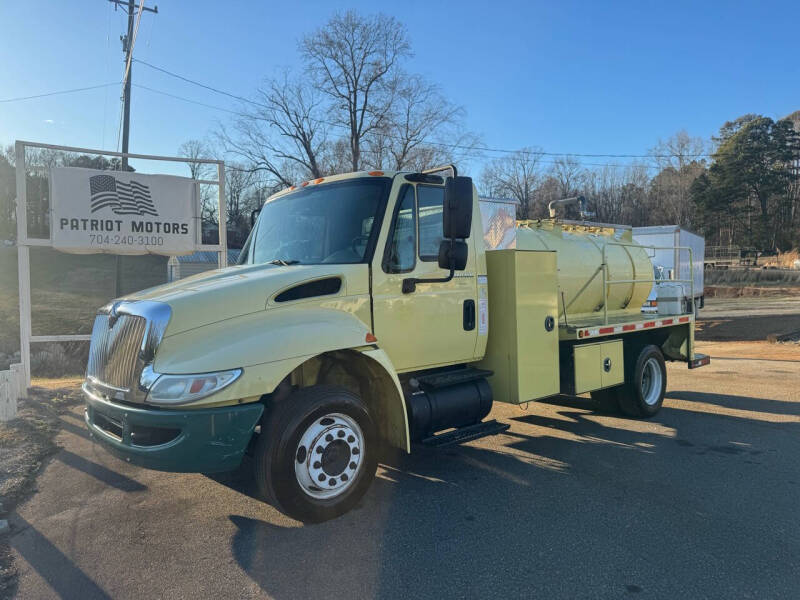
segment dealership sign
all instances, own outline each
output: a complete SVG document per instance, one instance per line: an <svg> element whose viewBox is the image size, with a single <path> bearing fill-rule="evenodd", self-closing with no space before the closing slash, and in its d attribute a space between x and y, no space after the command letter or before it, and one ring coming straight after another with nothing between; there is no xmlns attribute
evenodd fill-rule
<svg viewBox="0 0 800 600"><path fill-rule="evenodd" d="M147 175L128 172L106 171L69 167L51 168L50 178L52 246L58 250L75 253L89 253L108 252L118 254L138 254L151 253L167 255L186 254L193 252L196 245L197 199L197 182L188 178L165 175Z"/></svg>

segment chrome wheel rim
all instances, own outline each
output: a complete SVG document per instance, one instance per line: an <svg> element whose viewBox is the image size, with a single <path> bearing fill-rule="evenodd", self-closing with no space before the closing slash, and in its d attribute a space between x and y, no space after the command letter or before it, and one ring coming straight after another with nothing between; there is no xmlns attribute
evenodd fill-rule
<svg viewBox="0 0 800 600"><path fill-rule="evenodd" d="M644 365L641 383L642 397L647 405L652 406L657 404L660 398L663 378L662 372L658 361L654 358L649 358Z"/></svg>
<svg viewBox="0 0 800 600"><path fill-rule="evenodd" d="M296 449L294 465L297 480L302 490L312 498L325 500L339 496L352 486L360 471L364 461L364 440L362 431L358 424L350 416L339 413L331 413L315 419L303 433Z"/></svg>

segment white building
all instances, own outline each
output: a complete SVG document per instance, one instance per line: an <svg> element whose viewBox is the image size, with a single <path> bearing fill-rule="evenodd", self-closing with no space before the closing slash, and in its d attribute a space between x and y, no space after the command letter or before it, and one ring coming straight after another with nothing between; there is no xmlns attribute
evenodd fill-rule
<svg viewBox="0 0 800 600"><path fill-rule="evenodd" d="M167 273L168 281L173 281L218 268L218 253L213 251L198 251L188 255L170 257L167 264ZM228 265L232 265L237 263L241 249L228 249Z"/></svg>

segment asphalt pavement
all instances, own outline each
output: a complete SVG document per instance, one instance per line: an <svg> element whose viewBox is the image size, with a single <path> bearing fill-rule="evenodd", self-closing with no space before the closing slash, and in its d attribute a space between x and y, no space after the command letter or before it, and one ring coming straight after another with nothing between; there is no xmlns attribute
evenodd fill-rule
<svg viewBox="0 0 800 600"><path fill-rule="evenodd" d="M676 364L669 367L668 399L658 417L645 422L594 413L585 399L565 397L521 407L497 406L491 415L512 425L507 433L448 450L424 450L381 467L377 479L355 511L328 523L304 526L254 498L247 468L226 476L178 475L142 470L110 456L87 438L79 409L63 417L62 448L37 479L38 492L11 517L14 533L10 540L20 575L18 598L172 598L484 598L797 598L800 586L800 355L795 359L741 359L723 356L697 372Z"/></svg>

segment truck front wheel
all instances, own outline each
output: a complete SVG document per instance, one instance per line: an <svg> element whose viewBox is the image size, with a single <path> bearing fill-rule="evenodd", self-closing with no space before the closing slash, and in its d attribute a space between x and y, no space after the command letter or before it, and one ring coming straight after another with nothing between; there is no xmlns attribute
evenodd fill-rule
<svg viewBox="0 0 800 600"><path fill-rule="evenodd" d="M262 497L290 516L304 522L320 522L339 516L353 507L365 493L374 477L377 466L377 449L376 428L365 405L358 396L341 387L319 385L298 390L272 408L264 423L255 448L255 477L258 490Z"/></svg>
<svg viewBox="0 0 800 600"><path fill-rule="evenodd" d="M625 384L616 388L616 394L621 411L625 414L632 417L652 417L661 409L666 389L667 377L665 362L661 351L656 345L647 345L638 352L626 357L625 374Z"/></svg>

